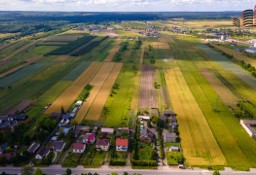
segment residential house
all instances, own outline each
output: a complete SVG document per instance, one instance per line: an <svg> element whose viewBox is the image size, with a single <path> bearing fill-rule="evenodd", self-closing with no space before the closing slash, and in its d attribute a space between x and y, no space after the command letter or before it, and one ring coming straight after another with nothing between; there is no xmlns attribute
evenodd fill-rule
<svg viewBox="0 0 256 175"><path fill-rule="evenodd" d="M99 139L96 143L96 147L97 151L108 151L110 146L110 141L107 139Z"/></svg>
<svg viewBox="0 0 256 175"><path fill-rule="evenodd" d="M112 128L101 128L101 133L105 133L113 135L114 133L114 129Z"/></svg>
<svg viewBox="0 0 256 175"><path fill-rule="evenodd" d="M128 128L118 128L117 130L116 137L122 137L122 134L126 134L125 135L129 136L130 133L130 129Z"/></svg>
<svg viewBox="0 0 256 175"><path fill-rule="evenodd" d="M84 152L86 148L86 144L80 143L81 142L77 143L74 143L72 146L72 152L75 153L83 153Z"/></svg>
<svg viewBox="0 0 256 175"><path fill-rule="evenodd" d="M52 118L60 120L62 118L62 114L60 113L53 112L52 114L51 112L51 116Z"/></svg>
<svg viewBox="0 0 256 175"><path fill-rule="evenodd" d="M176 142L177 137L176 133L172 132L173 133L167 132L163 135L165 135L165 140L164 138L165 142Z"/></svg>
<svg viewBox="0 0 256 175"><path fill-rule="evenodd" d="M94 144L95 140L95 135L92 133L86 133L83 138L83 140L82 138L83 143L88 144Z"/></svg>
<svg viewBox="0 0 256 175"><path fill-rule="evenodd" d="M172 151L179 151L179 147L175 146L171 146L170 149Z"/></svg>
<svg viewBox="0 0 256 175"><path fill-rule="evenodd" d="M121 152L127 152L128 150L128 139L118 138L116 140L116 151Z"/></svg>
<svg viewBox="0 0 256 175"><path fill-rule="evenodd" d="M54 151L58 152L62 152L64 150L66 143L65 142L61 140L62 141L55 141L51 143L52 147L54 150Z"/></svg>
<svg viewBox="0 0 256 175"><path fill-rule="evenodd" d="M16 114L18 115L14 114L9 114L11 115L7 116L13 120L20 121L24 121L29 117L27 115L23 114Z"/></svg>
<svg viewBox="0 0 256 175"><path fill-rule="evenodd" d="M33 154L39 149L40 145L39 143L35 142L33 142L30 146L27 151L31 154Z"/></svg>
<svg viewBox="0 0 256 175"><path fill-rule="evenodd" d="M256 128L255 130L256 126L256 120L240 120L240 123L247 133L252 137L256 137Z"/></svg>
<svg viewBox="0 0 256 175"><path fill-rule="evenodd" d="M176 115L173 111L167 110L163 112L163 115L167 117L175 117Z"/></svg>
<svg viewBox="0 0 256 175"><path fill-rule="evenodd" d="M35 157L35 158L40 160L49 155L50 153L50 148L44 148L40 150Z"/></svg>
<svg viewBox="0 0 256 175"><path fill-rule="evenodd" d="M82 126L78 125L75 127L74 134L75 132L75 137L77 137L81 134L89 133L90 131L90 127L88 126Z"/></svg>
<svg viewBox="0 0 256 175"><path fill-rule="evenodd" d="M150 116L146 116L140 115L136 117L141 121L149 121L150 120Z"/></svg>
<svg viewBox="0 0 256 175"><path fill-rule="evenodd" d="M146 128L140 131L140 137L139 138L141 142L145 142L149 143L153 142L154 138L154 134L148 129Z"/></svg>

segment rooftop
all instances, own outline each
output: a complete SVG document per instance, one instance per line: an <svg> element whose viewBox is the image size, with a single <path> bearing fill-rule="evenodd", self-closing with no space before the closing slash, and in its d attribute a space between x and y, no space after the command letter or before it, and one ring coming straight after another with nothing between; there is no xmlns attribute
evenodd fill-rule
<svg viewBox="0 0 256 175"><path fill-rule="evenodd" d="M117 138L116 141L116 146L128 146L128 139Z"/></svg>

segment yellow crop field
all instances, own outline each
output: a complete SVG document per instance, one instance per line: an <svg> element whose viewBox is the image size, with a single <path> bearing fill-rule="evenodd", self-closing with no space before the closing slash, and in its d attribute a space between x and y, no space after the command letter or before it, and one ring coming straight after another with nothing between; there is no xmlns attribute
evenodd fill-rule
<svg viewBox="0 0 256 175"><path fill-rule="evenodd" d="M93 74L93 79L88 83L94 86L93 87L92 91L91 91L89 96L86 101L87 102L84 102L77 114L75 119L77 122L81 122L84 119L88 112L97 95L101 88L103 84L113 69L115 65L115 63L109 62L104 62L102 66L98 72Z"/></svg>
<svg viewBox="0 0 256 175"><path fill-rule="evenodd" d="M181 138L182 138L181 142L183 150L184 155L188 163L192 165L225 165L226 163L225 157L223 156L222 152L217 143L209 127L204 115L201 110L187 83L183 75L178 66L175 67L166 71L166 81L171 98L174 110L178 114L177 118L179 125L179 129Z"/></svg>
<svg viewBox="0 0 256 175"><path fill-rule="evenodd" d="M70 107L75 100L80 94L85 86L87 84L90 82L101 67L102 65L102 63L96 62L94 62L67 88L53 103L48 109L46 112L46 114L50 114L53 112L60 112L62 106L66 111L69 107Z"/></svg>
<svg viewBox="0 0 256 175"><path fill-rule="evenodd" d="M122 66L122 64L121 63L117 63L102 86L95 99L91 105L90 109L88 112L88 113L85 118L87 120L98 120L100 117L101 113L103 109L107 99L114 84L121 70Z"/></svg>

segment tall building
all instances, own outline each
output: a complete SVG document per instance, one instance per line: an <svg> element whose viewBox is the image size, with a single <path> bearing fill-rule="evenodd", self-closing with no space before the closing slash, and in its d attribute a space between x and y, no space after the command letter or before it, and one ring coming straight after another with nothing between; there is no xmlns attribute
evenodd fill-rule
<svg viewBox="0 0 256 175"><path fill-rule="evenodd" d="M256 25L256 6L255 4L254 11L254 25Z"/></svg>
<svg viewBox="0 0 256 175"><path fill-rule="evenodd" d="M233 26L238 27L242 26L241 25L240 19L235 17L231 19L233 20Z"/></svg>
<svg viewBox="0 0 256 175"><path fill-rule="evenodd" d="M242 12L242 25L245 27L249 27L253 26L254 22L254 11L250 9L248 10L246 10Z"/></svg>

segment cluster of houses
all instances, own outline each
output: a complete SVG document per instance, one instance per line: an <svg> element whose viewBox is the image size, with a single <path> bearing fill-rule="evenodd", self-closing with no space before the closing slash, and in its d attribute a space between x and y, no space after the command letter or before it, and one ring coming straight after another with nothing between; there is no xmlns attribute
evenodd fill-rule
<svg viewBox="0 0 256 175"><path fill-rule="evenodd" d="M27 115L23 114L8 114L10 115L6 115L0 116L0 131L3 131L9 128L11 128L15 127L18 123L26 121L26 120L28 117Z"/></svg>
<svg viewBox="0 0 256 175"><path fill-rule="evenodd" d="M77 126L70 127L68 131L64 130L64 132L70 132L72 129L77 140L74 142L69 150L69 152L81 154L85 152L87 146L90 145L95 145L97 151L109 151L110 145L111 147L111 143L110 141L113 136L115 136L116 140L115 141L115 147L116 151L123 152L127 152L128 150L129 142L128 137L131 133L130 129L128 128L118 128L116 132L115 132L114 128L105 128L93 127L77 125ZM61 140L60 140L55 136L53 136L50 140L48 145L40 149L40 144L36 142L33 142L30 146L27 151L31 154L35 154L35 159L40 160L41 160L49 155L51 151L53 151L57 153L63 152L64 149L66 145L65 141ZM127 138L122 137L124 132L127 137Z"/></svg>
<svg viewBox="0 0 256 175"><path fill-rule="evenodd" d="M164 129L163 136L165 142L177 142L177 131L178 126L177 122L176 115L173 111L165 111L160 115L160 119L164 121L166 124L166 128L168 129ZM146 142L151 143L156 135L157 135L155 130L148 127L147 126L148 121L150 121L151 117L149 116L143 116L139 115L138 118L138 119L140 123L140 141L142 142Z"/></svg>

